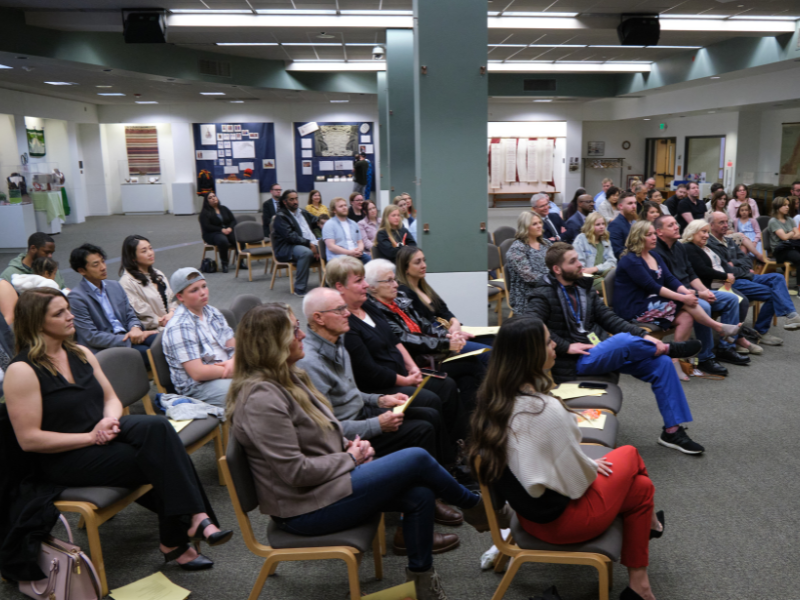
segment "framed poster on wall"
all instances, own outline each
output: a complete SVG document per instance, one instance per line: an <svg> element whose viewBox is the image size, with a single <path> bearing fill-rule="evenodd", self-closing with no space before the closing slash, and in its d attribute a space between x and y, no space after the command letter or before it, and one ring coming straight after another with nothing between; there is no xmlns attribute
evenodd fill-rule
<svg viewBox="0 0 800 600"><path fill-rule="evenodd" d="M255 180L259 182L259 192L268 193L272 185L276 182L274 125L270 123L230 123L202 124L194 123L193 129L196 158L196 173L207 172L211 180L224 179L235 181ZM237 141L229 136L238 134L241 138L244 130L249 132L246 140ZM209 149L208 140L213 140L217 150Z"/></svg>

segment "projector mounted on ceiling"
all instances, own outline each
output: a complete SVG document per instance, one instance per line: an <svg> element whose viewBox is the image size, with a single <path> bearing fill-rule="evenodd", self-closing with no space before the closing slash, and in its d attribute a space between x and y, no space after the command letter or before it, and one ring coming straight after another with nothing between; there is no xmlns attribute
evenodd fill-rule
<svg viewBox="0 0 800 600"><path fill-rule="evenodd" d="M660 26L658 14L622 14L620 23L617 29L619 40L622 45L635 46L656 46L660 38Z"/></svg>

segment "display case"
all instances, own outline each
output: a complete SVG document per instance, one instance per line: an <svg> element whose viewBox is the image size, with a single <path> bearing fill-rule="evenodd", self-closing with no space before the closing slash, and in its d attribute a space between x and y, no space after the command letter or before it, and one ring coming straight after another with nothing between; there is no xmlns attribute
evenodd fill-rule
<svg viewBox="0 0 800 600"><path fill-rule="evenodd" d="M0 187L0 204L8 205L33 204L35 221L35 230L52 234L61 232L61 225L66 219L66 195L63 191L65 178L56 162L36 162L22 165L1 165L0 170L5 178Z"/></svg>
<svg viewBox="0 0 800 600"><path fill-rule="evenodd" d="M118 169L121 188L122 209L125 214L163 214L165 210L165 193L161 178L161 173L141 172L129 166L128 160L120 160Z"/></svg>

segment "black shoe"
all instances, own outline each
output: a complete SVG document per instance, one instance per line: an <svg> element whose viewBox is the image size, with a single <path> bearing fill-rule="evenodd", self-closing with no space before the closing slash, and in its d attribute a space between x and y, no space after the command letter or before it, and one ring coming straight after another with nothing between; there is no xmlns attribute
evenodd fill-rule
<svg viewBox="0 0 800 600"><path fill-rule="evenodd" d="M691 358L696 356L702 349L702 343L698 340L689 340L682 342L670 342L668 356L671 358Z"/></svg>
<svg viewBox="0 0 800 600"><path fill-rule="evenodd" d="M627 587L620 593L620 600L643 600L641 596L630 588L631 587Z"/></svg>
<svg viewBox="0 0 800 600"><path fill-rule="evenodd" d="M725 362L731 364L742 366L750 364L751 360L750 358L739 354L735 350L728 348L718 348L716 352L715 351L716 359L720 362Z"/></svg>
<svg viewBox="0 0 800 600"><path fill-rule="evenodd" d="M222 264L221 269L223 273L228 273L229 271L228 264Z"/></svg>
<svg viewBox="0 0 800 600"><path fill-rule="evenodd" d="M698 369L708 374L724 376L728 376L728 370L713 359L707 359L709 360L701 361L697 366Z"/></svg>
<svg viewBox="0 0 800 600"><path fill-rule="evenodd" d="M197 527L194 535L190 536L190 541L199 545L201 541L205 542L210 546L215 546L227 543L232 537L234 531L228 530L223 530L215 532L208 536L205 536L204 532L205 528L213 524L210 518L205 518Z"/></svg>
<svg viewBox="0 0 800 600"><path fill-rule="evenodd" d="M656 512L656 517L662 527L660 531L652 529L650 530L650 534L649 539L654 539L661 538L664 532L665 526L665 519L664 510Z"/></svg>
<svg viewBox="0 0 800 600"><path fill-rule="evenodd" d="M210 559L198 553L197 558L187 563L175 563L182 569L188 571L196 571L209 569L213 567L214 562ZM190 549L191 545L187 543L170 552L163 555L166 563L170 562L177 559Z"/></svg>
<svg viewBox="0 0 800 600"><path fill-rule="evenodd" d="M666 428L662 428L662 433L658 440L659 444L669 448L675 449L687 454L698 455L705 451L703 446L691 440L682 426L679 426L677 431L671 434L666 433Z"/></svg>

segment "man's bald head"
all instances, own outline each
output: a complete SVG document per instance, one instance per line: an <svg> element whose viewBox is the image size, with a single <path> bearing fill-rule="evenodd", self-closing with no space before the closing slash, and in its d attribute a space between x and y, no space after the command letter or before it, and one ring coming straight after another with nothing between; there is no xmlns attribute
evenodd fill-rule
<svg viewBox="0 0 800 600"><path fill-rule="evenodd" d="M588 194L583 194L578 197L577 201L578 209L585 215L587 215L594 211L594 200L592 195Z"/></svg>
<svg viewBox="0 0 800 600"><path fill-rule="evenodd" d="M728 230L728 218L725 213L717 211L711 214L708 218L710 233L718 239L722 240L727 232Z"/></svg>
<svg viewBox="0 0 800 600"><path fill-rule="evenodd" d="M335 308L343 303L342 297L340 293L332 288L318 287L308 292L303 300L303 312L308 322L311 323L314 312L326 311Z"/></svg>

